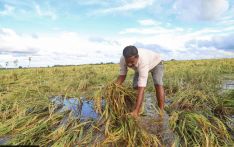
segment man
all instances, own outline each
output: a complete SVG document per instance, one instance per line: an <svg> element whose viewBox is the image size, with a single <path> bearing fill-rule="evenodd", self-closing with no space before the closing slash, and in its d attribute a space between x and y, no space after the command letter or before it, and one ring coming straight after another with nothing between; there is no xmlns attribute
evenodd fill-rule
<svg viewBox="0 0 234 147"><path fill-rule="evenodd" d="M139 50L134 46L126 46L123 51L123 55L120 60L120 73L117 80L117 84L121 85L124 81L126 77L128 69L128 67L133 69L135 70L135 74L133 80L133 88L137 90L137 99L136 103L135 108L130 114L136 118L139 114L140 110L143 100L144 96L144 90L146 86L148 77L148 73L151 72L153 78L155 90L159 108L163 111L164 107L164 96L163 79L162 81L163 75L163 66L160 55L154 52L147 50L139 49Z"/></svg>

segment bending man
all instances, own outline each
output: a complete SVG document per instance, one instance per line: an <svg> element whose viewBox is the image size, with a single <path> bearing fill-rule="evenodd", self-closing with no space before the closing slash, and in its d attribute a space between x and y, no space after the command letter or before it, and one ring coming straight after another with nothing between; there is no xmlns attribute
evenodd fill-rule
<svg viewBox="0 0 234 147"><path fill-rule="evenodd" d="M159 108L162 110L164 109L164 99L163 76L163 62L162 64L161 58L159 54L152 51L142 49L138 49L134 46L128 46L124 48L123 52L123 56L121 56L120 61L120 73L117 80L117 84L121 85L124 81L126 77L128 69L129 68L131 68L136 71L133 80L133 88L137 90L137 99L136 104L134 109L131 113L132 116L136 117L139 115L144 96L144 90L147 84L148 75L149 71L152 75L156 92L156 95L158 103Z"/></svg>

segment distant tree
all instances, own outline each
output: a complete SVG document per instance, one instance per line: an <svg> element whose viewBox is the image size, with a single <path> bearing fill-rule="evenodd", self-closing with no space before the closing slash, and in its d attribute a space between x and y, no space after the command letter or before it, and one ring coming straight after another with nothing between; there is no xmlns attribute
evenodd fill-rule
<svg viewBox="0 0 234 147"><path fill-rule="evenodd" d="M6 67L5 65L6 69L9 64L9 62L7 60L5 63Z"/></svg>
<svg viewBox="0 0 234 147"><path fill-rule="evenodd" d="M115 64L112 62L108 62L105 64Z"/></svg>
<svg viewBox="0 0 234 147"><path fill-rule="evenodd" d="M18 64L18 59L14 60L13 62L16 68Z"/></svg>
<svg viewBox="0 0 234 147"><path fill-rule="evenodd" d="M32 57L30 57L28 58L29 62L28 67L30 67L30 64Z"/></svg>
<svg viewBox="0 0 234 147"><path fill-rule="evenodd" d="M19 69L24 68L21 66L19 66Z"/></svg>

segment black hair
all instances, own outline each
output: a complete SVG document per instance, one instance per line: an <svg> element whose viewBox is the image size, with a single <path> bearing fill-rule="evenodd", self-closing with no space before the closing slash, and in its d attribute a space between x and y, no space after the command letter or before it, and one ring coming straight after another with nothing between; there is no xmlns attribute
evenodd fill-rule
<svg viewBox="0 0 234 147"><path fill-rule="evenodd" d="M134 46L133 46L129 45L131 46L126 46L123 51L123 55L126 59L127 58L134 56L138 56L138 51L136 47Z"/></svg>

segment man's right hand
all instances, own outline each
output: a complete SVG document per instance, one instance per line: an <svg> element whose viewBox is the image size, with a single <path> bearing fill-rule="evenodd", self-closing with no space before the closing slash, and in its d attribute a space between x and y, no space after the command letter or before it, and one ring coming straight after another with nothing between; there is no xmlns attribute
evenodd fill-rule
<svg viewBox="0 0 234 147"><path fill-rule="evenodd" d="M121 85L124 81L126 79L126 75L119 75L117 80L116 83L117 84Z"/></svg>

